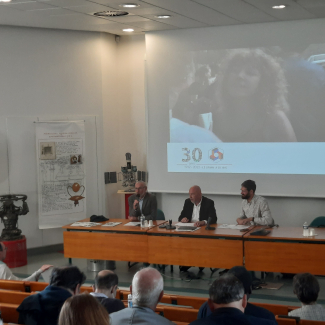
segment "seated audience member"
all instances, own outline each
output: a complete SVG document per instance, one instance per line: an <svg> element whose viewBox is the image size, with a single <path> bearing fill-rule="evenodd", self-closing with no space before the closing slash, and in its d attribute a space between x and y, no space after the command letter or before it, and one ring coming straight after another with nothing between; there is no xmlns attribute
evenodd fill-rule
<svg viewBox="0 0 325 325"><path fill-rule="evenodd" d="M293 311L289 312L289 316L295 316L299 317L304 320L325 321L325 308L319 304L316 303L320 289L319 283L315 276L309 273L296 274L293 280L293 292L302 303L302 307Z"/></svg>
<svg viewBox="0 0 325 325"><path fill-rule="evenodd" d="M75 266L54 268L50 278L50 284L42 292L30 296L24 299L24 300L17 309L19 313L19 324L34 325L57 325L59 315L63 304L71 296L79 294L80 286L84 283L86 276Z"/></svg>
<svg viewBox="0 0 325 325"><path fill-rule="evenodd" d="M93 287L94 292L89 294L93 296L105 307L109 314L116 312L125 308L125 307L122 301L118 299L115 299L118 286L118 277L113 271L107 270L103 270L98 273L95 279L95 283Z"/></svg>
<svg viewBox="0 0 325 325"><path fill-rule="evenodd" d="M128 200L129 208L129 215L128 219L131 221L139 221L139 217L143 214L146 220L156 220L157 214L157 201L155 196L147 192L147 188L146 183L142 181L138 181L135 185L135 190L136 194L130 196Z"/></svg>
<svg viewBox="0 0 325 325"><path fill-rule="evenodd" d="M123 325L127 324L130 325L134 324L149 325L155 324L156 325L170 325L174 323L163 317L155 313L156 306L163 296L163 279L160 273L155 269L149 267L141 270L136 273L133 278L132 284L130 287L132 298L133 308L126 308L120 311L111 314L111 325Z"/></svg>
<svg viewBox="0 0 325 325"><path fill-rule="evenodd" d="M42 273L51 267L53 265L43 265L40 269L36 271L30 276L24 279L15 276L8 267L3 261L5 260L6 256L7 249L3 242L0 242L0 279L5 280L13 280L34 281L38 281L39 278L41 274Z"/></svg>
<svg viewBox="0 0 325 325"><path fill-rule="evenodd" d="M199 319L189 324L193 325L226 324L233 325L237 324L246 325L252 324L245 315L244 312L247 303L247 299L243 285L233 274L226 274L214 281L209 290L209 298L208 302L210 309L214 312L209 316L203 319Z"/></svg>
<svg viewBox="0 0 325 325"><path fill-rule="evenodd" d="M239 225L244 225L253 223L259 225L267 225L274 226L274 221L272 217L271 212L266 199L262 197L255 194L256 188L256 183L252 180L245 180L241 185L241 196L243 200L241 205L242 209L240 217L236 220Z"/></svg>
<svg viewBox="0 0 325 325"><path fill-rule="evenodd" d="M65 302L60 313L58 325L110 325L110 316L102 305L94 298L88 294L81 294L68 298Z"/></svg>
<svg viewBox="0 0 325 325"><path fill-rule="evenodd" d="M245 267L241 266L235 266L228 271L228 274L232 274L236 276L242 283L244 287L245 294L247 295L247 301L248 301L250 296L252 292L252 278L251 273L247 271ZM275 322L275 317L273 313L264 308L256 306L248 302L245 309L244 314L248 316L253 316L259 318L267 319ZM204 318L211 315L213 313L209 307L208 302L205 302L200 308L198 314L198 319Z"/></svg>

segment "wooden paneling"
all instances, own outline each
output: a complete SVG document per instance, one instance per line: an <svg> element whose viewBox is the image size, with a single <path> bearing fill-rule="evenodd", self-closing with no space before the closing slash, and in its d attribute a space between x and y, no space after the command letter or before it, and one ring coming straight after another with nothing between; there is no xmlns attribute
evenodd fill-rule
<svg viewBox="0 0 325 325"><path fill-rule="evenodd" d="M319 257L325 256L325 245L310 244L306 243L275 242L253 241L245 241L244 245L245 247L245 264L247 269L250 270L272 272L294 273L307 272L318 275L325 275L325 259Z"/></svg>
<svg viewBox="0 0 325 325"><path fill-rule="evenodd" d="M147 262L147 236L139 234L126 234L97 232L80 232L75 231L71 232L64 232L64 256L67 257L92 259L107 260L133 261L138 262Z"/></svg>
<svg viewBox="0 0 325 325"><path fill-rule="evenodd" d="M240 240L230 240L197 238L170 236L148 236L148 262L161 264L182 265L205 267L209 267L230 268L236 265L243 265L243 242Z"/></svg>

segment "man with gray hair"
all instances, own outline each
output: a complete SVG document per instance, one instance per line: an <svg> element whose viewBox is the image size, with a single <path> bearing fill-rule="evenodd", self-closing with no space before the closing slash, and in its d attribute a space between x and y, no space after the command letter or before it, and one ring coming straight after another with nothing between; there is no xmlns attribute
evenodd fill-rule
<svg viewBox="0 0 325 325"><path fill-rule="evenodd" d="M163 279L160 273L156 269L148 267L137 272L134 276L130 289L132 296L133 308L126 308L120 311L111 314L111 325L122 325L126 324L130 325L134 324L141 325L168 325L175 324L163 317L155 313L156 306L163 296Z"/></svg>
<svg viewBox="0 0 325 325"><path fill-rule="evenodd" d="M157 201L155 196L147 192L147 188L146 183L142 181L138 181L135 185L135 190L136 194L130 196L128 200L129 206L129 215L128 219L131 221L139 221L139 217L143 214L146 220L156 220L157 212Z"/></svg>

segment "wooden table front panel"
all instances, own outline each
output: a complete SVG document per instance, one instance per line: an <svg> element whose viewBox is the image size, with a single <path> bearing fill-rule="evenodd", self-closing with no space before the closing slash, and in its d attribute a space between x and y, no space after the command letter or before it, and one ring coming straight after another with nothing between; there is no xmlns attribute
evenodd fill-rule
<svg viewBox="0 0 325 325"><path fill-rule="evenodd" d="M111 260L142 262L147 262L148 256L147 235L143 234L108 233L103 232L71 231L64 231L64 256L67 258L84 258L88 259Z"/></svg>
<svg viewBox="0 0 325 325"><path fill-rule="evenodd" d="M325 244L296 243L252 241L244 241L245 257L245 267L249 270L272 272L294 273L307 272L318 275L325 275L325 259L322 257L325 256Z"/></svg>
<svg viewBox="0 0 325 325"><path fill-rule="evenodd" d="M234 240L187 237L169 236L152 236L152 235L148 237L148 262L162 264L191 266L219 268L230 268L236 265L243 265L243 240Z"/></svg>

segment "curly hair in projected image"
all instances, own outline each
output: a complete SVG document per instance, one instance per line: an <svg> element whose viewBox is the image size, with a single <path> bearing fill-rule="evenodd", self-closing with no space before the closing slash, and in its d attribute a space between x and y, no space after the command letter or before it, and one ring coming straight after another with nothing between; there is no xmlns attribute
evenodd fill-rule
<svg viewBox="0 0 325 325"><path fill-rule="evenodd" d="M222 141L229 142L282 142L297 141L292 127L287 115L289 111L289 106L286 99L287 89L287 85L283 70L278 60L260 49L240 49L230 51L228 55L221 64L216 84L215 108L213 111L213 131Z"/></svg>

